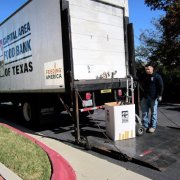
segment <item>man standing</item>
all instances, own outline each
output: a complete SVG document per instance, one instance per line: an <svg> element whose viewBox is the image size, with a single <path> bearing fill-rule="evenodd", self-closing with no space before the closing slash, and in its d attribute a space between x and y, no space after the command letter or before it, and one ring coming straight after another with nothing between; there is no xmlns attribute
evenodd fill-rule
<svg viewBox="0 0 180 180"><path fill-rule="evenodd" d="M157 115L158 101L159 103L162 99L163 87L163 82L162 78L158 73L154 72L154 68L152 64L151 63L147 63L149 64L145 65L145 72L146 72L143 76L139 78L141 93L141 99L142 97L141 103L142 117L143 125L148 131L148 132L152 133L156 130L157 124ZM149 121L149 118L149 107L151 110L151 117Z"/></svg>

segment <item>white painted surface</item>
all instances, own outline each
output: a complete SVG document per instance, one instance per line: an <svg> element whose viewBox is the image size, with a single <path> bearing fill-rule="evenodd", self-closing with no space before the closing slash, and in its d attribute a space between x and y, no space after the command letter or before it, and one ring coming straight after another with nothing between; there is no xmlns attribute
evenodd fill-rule
<svg viewBox="0 0 180 180"><path fill-rule="evenodd" d="M60 14L60 7L59 0L49 1L51 0L33 0L3 24L0 26L0 91L29 91L38 90L63 89L65 88L64 77L64 63L62 47L61 19ZM125 56L124 33L124 23L123 21L124 15L128 16L128 10L127 0L103 0L107 3L102 3L90 0L69 0L70 4L70 18L72 34L72 39L74 76L75 80L107 78L121 78L126 77ZM46 79L48 67L52 68L56 66L52 63L57 61L58 68L62 69L61 79ZM21 29L25 28L24 33L19 33L19 29ZM21 53L19 52L21 48L23 49ZM57 77L55 73L52 77Z"/></svg>
<svg viewBox="0 0 180 180"><path fill-rule="evenodd" d="M12 17L7 21L0 27L0 41L7 38L12 32L16 33L17 37L4 43L3 48L3 55L7 51L14 49L15 53L13 57L9 58L8 55L1 57L0 61L4 62L4 67L1 67L1 75L5 75L4 77L0 77L0 88L1 92L3 91L36 90L55 89L59 89L64 88L64 74L61 79L57 78L52 81L47 83L46 77L45 64L49 63L49 64L53 61L59 60L59 64L61 69L63 70L63 62L62 43L61 26L60 11L60 7L59 0L52 0L54 1L46 0L34 0L31 2ZM21 46L25 41L29 41L29 45L28 52L22 53L18 56L17 46ZM30 28L26 34L20 35L18 34L20 26L29 23ZM3 68L8 69L9 74L3 72Z"/></svg>
<svg viewBox="0 0 180 180"><path fill-rule="evenodd" d="M124 31L124 12L123 8L117 7L103 3L93 1L85 0L79 0L77 1L70 1L70 14L71 20L72 42L73 51L74 71L74 76L76 80L90 79L109 78L122 78L126 77L125 54ZM120 3L116 5L119 5L125 6L124 1Z"/></svg>

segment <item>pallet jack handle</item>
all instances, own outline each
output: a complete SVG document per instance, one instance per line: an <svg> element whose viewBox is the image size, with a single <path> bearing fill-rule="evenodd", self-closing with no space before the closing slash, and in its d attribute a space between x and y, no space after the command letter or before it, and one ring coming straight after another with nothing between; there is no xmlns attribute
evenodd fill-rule
<svg viewBox="0 0 180 180"><path fill-rule="evenodd" d="M134 84L133 77L130 75L128 75L127 78L127 85L126 89L127 87L126 92L126 102L129 102L130 97L131 98L131 102L130 103L134 104ZM131 96L129 96L129 89L131 92ZM129 83L129 79L130 81L130 86Z"/></svg>

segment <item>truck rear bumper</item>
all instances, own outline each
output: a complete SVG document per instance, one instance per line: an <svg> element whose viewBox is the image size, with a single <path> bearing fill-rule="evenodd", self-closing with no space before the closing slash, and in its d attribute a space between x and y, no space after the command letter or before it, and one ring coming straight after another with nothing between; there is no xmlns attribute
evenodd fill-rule
<svg viewBox="0 0 180 180"><path fill-rule="evenodd" d="M75 80L74 85L77 91L83 92L84 91L92 91L104 89L109 89L109 88L111 89L124 88L126 87L126 83L127 79L125 78L118 79L120 78L116 79L104 79L90 80L86 80L76 81Z"/></svg>

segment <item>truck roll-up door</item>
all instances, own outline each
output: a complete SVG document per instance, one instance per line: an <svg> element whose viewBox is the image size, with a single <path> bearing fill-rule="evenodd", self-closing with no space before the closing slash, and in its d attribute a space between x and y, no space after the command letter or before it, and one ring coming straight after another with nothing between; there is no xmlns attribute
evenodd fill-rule
<svg viewBox="0 0 180 180"><path fill-rule="evenodd" d="M79 2L79 1L69 1L70 13L71 28L72 46L73 62L74 70L74 79L76 80L91 79L122 78L126 77L125 49L124 26L124 9L109 4L92 1L84 0Z"/></svg>

